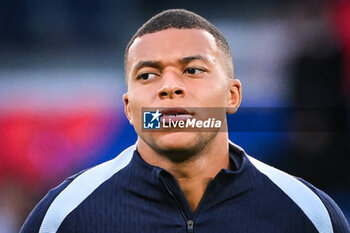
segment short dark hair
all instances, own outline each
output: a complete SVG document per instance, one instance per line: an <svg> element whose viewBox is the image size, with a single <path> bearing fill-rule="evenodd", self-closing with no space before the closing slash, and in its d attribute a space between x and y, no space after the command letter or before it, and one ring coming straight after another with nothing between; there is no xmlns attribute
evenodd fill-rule
<svg viewBox="0 0 350 233"><path fill-rule="evenodd" d="M182 9L169 9L158 14L154 16L141 26L138 30L130 40L126 48L124 56L124 65L125 73L127 73L128 58L129 48L133 43L135 39L144 35L147 34L153 33L172 28L181 29L201 29L206 31L210 33L215 39L217 45L224 54L226 56L225 61L229 67L227 67L229 76L233 79L233 65L231 52L227 41L220 31L212 24L208 21L202 17L195 13Z"/></svg>

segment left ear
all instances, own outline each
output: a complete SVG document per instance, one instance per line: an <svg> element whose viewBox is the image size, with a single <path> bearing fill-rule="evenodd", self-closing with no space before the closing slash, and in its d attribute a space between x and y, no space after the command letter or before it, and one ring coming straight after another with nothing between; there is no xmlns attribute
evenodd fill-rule
<svg viewBox="0 0 350 233"><path fill-rule="evenodd" d="M226 111L228 114L232 114L236 112L241 103L242 99L241 86L241 82L237 79L230 79L229 82L229 87L228 100L227 104Z"/></svg>

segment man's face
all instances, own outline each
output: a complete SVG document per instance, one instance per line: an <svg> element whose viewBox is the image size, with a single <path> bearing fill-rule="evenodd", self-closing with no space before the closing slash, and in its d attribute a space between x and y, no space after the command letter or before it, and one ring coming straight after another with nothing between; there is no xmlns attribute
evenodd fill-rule
<svg viewBox="0 0 350 233"><path fill-rule="evenodd" d="M147 34L135 39L129 50L127 73L128 91L123 97L125 104L125 109L127 117L134 126L139 138L158 152L192 150L196 147L205 145L216 136L216 132L142 132L142 108L148 107L159 108L218 107L231 109L239 106L241 99L240 82L227 76L223 54L217 46L214 37L207 31L196 29L167 29L155 33Z"/></svg>

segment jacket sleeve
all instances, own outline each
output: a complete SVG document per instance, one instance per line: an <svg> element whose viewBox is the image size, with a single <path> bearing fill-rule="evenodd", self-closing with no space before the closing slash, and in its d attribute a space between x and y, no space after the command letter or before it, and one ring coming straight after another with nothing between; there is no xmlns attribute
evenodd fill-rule
<svg viewBox="0 0 350 233"><path fill-rule="evenodd" d="M343 213L336 203L325 193L304 180L300 178L297 178L306 185L317 195L318 195L321 200L327 209L332 223L334 233L350 233L350 230L349 225Z"/></svg>
<svg viewBox="0 0 350 233"><path fill-rule="evenodd" d="M31 212L30 214L23 225L20 231L20 233L38 233L42 222L49 207L56 197L70 184L73 179L69 178L65 180L65 181L55 188L49 191L45 197L41 200Z"/></svg>

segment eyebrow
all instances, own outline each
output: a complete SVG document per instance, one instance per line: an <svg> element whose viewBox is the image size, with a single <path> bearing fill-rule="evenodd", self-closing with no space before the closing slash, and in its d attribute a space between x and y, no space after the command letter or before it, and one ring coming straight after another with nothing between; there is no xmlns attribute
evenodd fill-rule
<svg viewBox="0 0 350 233"><path fill-rule="evenodd" d="M148 67L161 68L161 63L157 61L150 60L148 61L141 61L135 66L135 70L138 70L144 67Z"/></svg>
<svg viewBox="0 0 350 233"><path fill-rule="evenodd" d="M135 65L135 70L138 70L144 67L151 67L161 69L162 67L162 66L161 62L154 60L150 60L146 61L142 61L138 62L136 66ZM195 56L190 56L184 57L179 59L180 63L188 63L194 60L201 60L205 61L208 60L208 59L200 55L193 55Z"/></svg>
<svg viewBox="0 0 350 233"><path fill-rule="evenodd" d="M194 56L190 56L182 58L179 60L183 63L187 63L193 60L202 60L206 61L208 59L200 55L196 55Z"/></svg>

